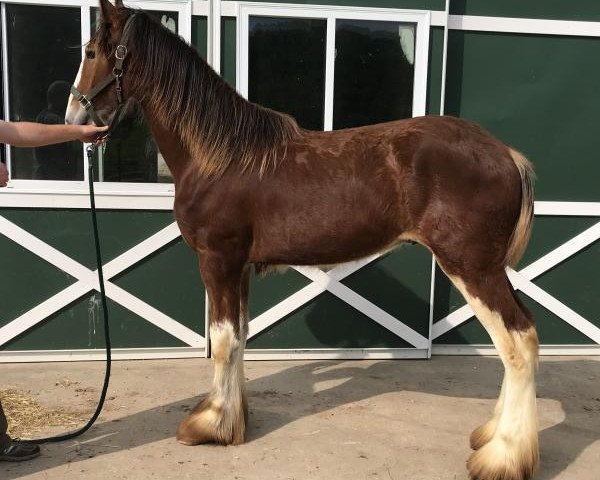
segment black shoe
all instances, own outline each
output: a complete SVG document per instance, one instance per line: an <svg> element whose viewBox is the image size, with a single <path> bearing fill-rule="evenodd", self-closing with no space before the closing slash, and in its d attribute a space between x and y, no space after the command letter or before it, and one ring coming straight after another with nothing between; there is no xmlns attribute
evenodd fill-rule
<svg viewBox="0 0 600 480"><path fill-rule="evenodd" d="M0 461L4 461L17 462L32 459L40 455L40 449L39 445L20 442L16 440L12 440L9 446L2 450L0 450Z"/></svg>

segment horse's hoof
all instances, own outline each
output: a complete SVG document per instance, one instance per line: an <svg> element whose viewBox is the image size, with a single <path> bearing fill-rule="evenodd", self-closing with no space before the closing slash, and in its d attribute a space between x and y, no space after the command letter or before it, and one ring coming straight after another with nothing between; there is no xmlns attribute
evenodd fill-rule
<svg viewBox="0 0 600 480"><path fill-rule="evenodd" d="M216 433L216 429L218 425L220 417L220 410L216 408L209 402L203 402L188 416L181 421L178 427L176 436L177 442L187 445L195 445L205 443L217 442Z"/></svg>
<svg viewBox="0 0 600 480"><path fill-rule="evenodd" d="M479 449L489 442L493 437L497 426L497 422L495 419L491 419L491 420L485 423L478 427L471 433L470 438L470 445L471 449L475 450Z"/></svg>
<svg viewBox="0 0 600 480"><path fill-rule="evenodd" d="M517 444L513 442L509 443L497 438L494 438L479 449L472 453L467 463L467 468L471 479L476 480L527 480L531 479L537 469L539 456L537 448L537 444L525 446L525 448L517 449Z"/></svg>
<svg viewBox="0 0 600 480"><path fill-rule="evenodd" d="M210 400L205 400L198 405L191 414L182 420L178 427L176 437L177 441L185 445L196 445L206 443L215 443L223 445L240 444L244 442L245 426L245 421L246 415L232 415L231 412L227 412ZM243 407L240 411L244 412Z"/></svg>

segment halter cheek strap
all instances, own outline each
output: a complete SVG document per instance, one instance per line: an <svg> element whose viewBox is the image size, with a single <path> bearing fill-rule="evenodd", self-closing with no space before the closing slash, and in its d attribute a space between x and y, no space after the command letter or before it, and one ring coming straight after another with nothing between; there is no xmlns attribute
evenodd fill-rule
<svg viewBox="0 0 600 480"><path fill-rule="evenodd" d="M75 99L77 100L90 116L96 125L100 127L105 125L98 113L95 109L92 102L94 98L112 83L116 82L116 92L119 105L123 103L122 89L121 84L121 78L123 74L123 64L128 52L126 47L127 39L133 19L138 14L133 14L127 19L119 45L115 48L115 64L111 73L107 76L95 86L86 94L81 93L73 84L70 90Z"/></svg>

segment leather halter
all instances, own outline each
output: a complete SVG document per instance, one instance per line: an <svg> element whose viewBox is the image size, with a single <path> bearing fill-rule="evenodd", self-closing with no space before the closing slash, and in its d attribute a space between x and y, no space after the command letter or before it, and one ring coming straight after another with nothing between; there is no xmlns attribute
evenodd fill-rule
<svg viewBox="0 0 600 480"><path fill-rule="evenodd" d="M126 45L132 22L137 13L133 13L127 20L124 27L121 39L115 50L115 64L110 74L109 74L86 94L82 94L73 84L70 90L75 99L77 100L90 116L96 125L100 127L105 125L93 106L92 102L94 98L112 83L116 82L116 91L119 107L123 102L121 82L121 78L123 74L123 64L128 52Z"/></svg>

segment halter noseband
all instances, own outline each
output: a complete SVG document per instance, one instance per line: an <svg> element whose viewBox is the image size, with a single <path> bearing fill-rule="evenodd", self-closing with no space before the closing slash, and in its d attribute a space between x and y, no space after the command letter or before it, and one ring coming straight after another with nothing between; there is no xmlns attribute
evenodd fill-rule
<svg viewBox="0 0 600 480"><path fill-rule="evenodd" d="M126 21L121 39L115 50L115 64L111 73L109 74L85 95L80 92L73 84L70 90L75 99L77 100L90 116L96 125L100 127L105 125L96 111L92 103L93 99L114 81L116 84L116 91L119 107L123 102L121 80L123 73L123 64L128 52L126 45L128 36L132 22L137 13L133 13Z"/></svg>

